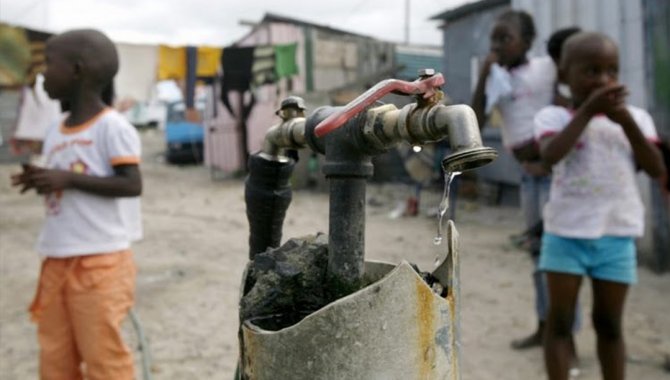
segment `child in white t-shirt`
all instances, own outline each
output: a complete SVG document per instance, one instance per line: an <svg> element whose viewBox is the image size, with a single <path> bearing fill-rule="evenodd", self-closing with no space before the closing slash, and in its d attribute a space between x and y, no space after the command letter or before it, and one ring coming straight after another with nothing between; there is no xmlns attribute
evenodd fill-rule
<svg viewBox="0 0 670 380"><path fill-rule="evenodd" d="M624 379L625 350L621 322L625 298L629 285L636 281L636 256L634 239L643 233L643 205L636 186L636 172L639 167L653 177L661 176L665 169L659 151L654 144L657 140L653 122L647 111L625 104L626 88L618 82L618 48L612 40L598 33L579 33L566 40L558 74L570 88L573 107L547 106L535 116L535 135L540 143L543 161L552 167L553 175L549 200L544 211L544 233L539 267L546 272L550 299L545 340L545 362L550 379L567 379L570 359L569 343L576 300L583 276L591 276L594 301L592 317L598 340L598 352L604 379Z"/></svg>
<svg viewBox="0 0 670 380"><path fill-rule="evenodd" d="M102 33L92 30L74 30L48 39L45 52L47 65L44 86L50 97L66 103L70 112L61 125L55 125L48 131L43 145L44 167L24 165L24 173L11 176L13 185L22 187L22 192L33 189L46 197L46 219L36 246L43 259L37 292L30 309L33 320L37 323L40 348L40 379L51 379L130 380L135 378L132 355L122 339L120 325L134 301L135 276L136 270L130 247L131 242L141 237L139 198L142 188L139 166L141 145L137 132L120 114L109 108L104 95L118 69L118 57L113 43Z"/></svg>
<svg viewBox="0 0 670 380"><path fill-rule="evenodd" d="M540 161L539 149L534 138L533 127L533 118L538 111L545 106L553 103L556 78L556 68L550 56L528 58L528 53L536 34L533 19L529 14L523 11L510 10L503 13L497 18L491 32L491 51L484 62L473 96L472 105L481 127L485 126L486 116L493 106L497 106L503 120L501 131L503 144L514 156L521 165L523 170L520 187L520 202L525 221L524 231L532 231L541 221L542 209L549 196L550 180L549 171ZM512 341L511 346L516 349L524 349L541 346L547 306L546 291L542 273L536 267L532 274L535 293L535 306L538 322L537 329L528 336ZM534 243L530 250L535 263L539 254L539 245Z"/></svg>

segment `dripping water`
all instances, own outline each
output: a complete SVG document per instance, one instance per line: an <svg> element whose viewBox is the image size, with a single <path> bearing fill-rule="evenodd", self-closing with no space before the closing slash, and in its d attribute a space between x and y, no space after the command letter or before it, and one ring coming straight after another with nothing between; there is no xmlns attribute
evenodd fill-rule
<svg viewBox="0 0 670 380"><path fill-rule="evenodd" d="M461 174L461 172L445 172L444 179L445 179L445 183L443 195L440 204L439 203L437 218L438 218L437 233L433 240L434 245L441 245L443 238L443 220L446 213L449 207L449 203L450 187L453 180L456 176ZM437 255L435 261L435 265L439 265L439 255Z"/></svg>

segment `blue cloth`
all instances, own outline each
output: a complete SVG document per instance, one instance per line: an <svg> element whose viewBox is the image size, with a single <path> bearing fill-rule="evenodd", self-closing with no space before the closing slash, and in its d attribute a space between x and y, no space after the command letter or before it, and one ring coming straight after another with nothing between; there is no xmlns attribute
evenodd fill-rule
<svg viewBox="0 0 670 380"><path fill-rule="evenodd" d="M631 237L624 237L606 236L596 239L589 239L567 238L544 232L539 265L541 271L567 273L577 275L587 275L592 278L596 279L628 284L633 284L637 282L636 265L637 267L635 240Z"/></svg>

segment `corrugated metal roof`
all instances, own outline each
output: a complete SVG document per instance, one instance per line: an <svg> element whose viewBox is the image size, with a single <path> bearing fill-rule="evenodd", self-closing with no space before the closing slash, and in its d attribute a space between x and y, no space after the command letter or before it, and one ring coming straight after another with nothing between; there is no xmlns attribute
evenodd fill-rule
<svg viewBox="0 0 670 380"><path fill-rule="evenodd" d="M511 1L509 0L483 0L481 1L472 2L456 8L445 11L430 18L430 20L437 20L452 21L466 16L473 13L485 10L489 8L495 7L503 5L510 5Z"/></svg>

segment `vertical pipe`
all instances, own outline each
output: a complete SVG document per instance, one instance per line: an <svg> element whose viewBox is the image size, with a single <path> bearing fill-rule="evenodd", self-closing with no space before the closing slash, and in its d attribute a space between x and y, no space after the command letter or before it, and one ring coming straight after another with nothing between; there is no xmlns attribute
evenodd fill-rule
<svg viewBox="0 0 670 380"><path fill-rule="evenodd" d="M336 298L340 298L360 289L361 281L364 271L365 211L366 177L330 177L329 249L328 268L329 285L331 289L331 294Z"/></svg>
<svg viewBox="0 0 670 380"><path fill-rule="evenodd" d="M294 162L283 162L266 160L256 154L249 157L248 167L249 173L245 182L245 200L247 207L246 211L250 229L249 240L249 259L253 260L256 254L263 252L268 248L277 248L281 243L283 224L287 209L292 201L292 191L290 185L290 179L294 166Z"/></svg>

